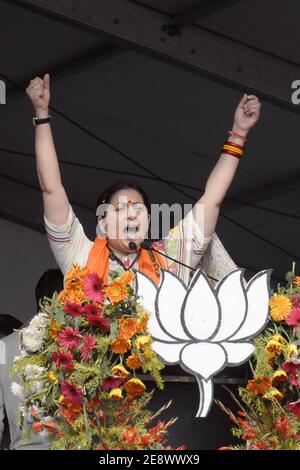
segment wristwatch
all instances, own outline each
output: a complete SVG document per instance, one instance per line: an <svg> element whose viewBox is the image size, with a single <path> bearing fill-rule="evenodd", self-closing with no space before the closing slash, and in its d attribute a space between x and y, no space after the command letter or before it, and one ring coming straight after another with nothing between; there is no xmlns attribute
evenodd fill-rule
<svg viewBox="0 0 300 470"><path fill-rule="evenodd" d="M33 126L35 127L41 124L50 123L51 121L51 117L50 115L46 118L42 118L34 117L33 120Z"/></svg>

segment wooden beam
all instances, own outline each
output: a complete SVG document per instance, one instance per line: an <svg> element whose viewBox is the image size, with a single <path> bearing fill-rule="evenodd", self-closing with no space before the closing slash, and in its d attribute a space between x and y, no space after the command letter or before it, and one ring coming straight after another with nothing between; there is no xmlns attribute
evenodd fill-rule
<svg viewBox="0 0 300 470"><path fill-rule="evenodd" d="M170 17L145 6L139 5L126 0L87 0L83 2L72 0L15 0L16 4L29 7L35 11L48 15L98 34L104 35L114 41L120 42L138 50L175 63L188 69L207 75L213 79L249 93L255 93L268 100L299 114L299 108L291 103L291 83L300 76L300 67L297 65L245 45L238 44L233 40L219 36L218 34L206 31L200 27L191 25L184 28L180 36L170 36L164 28L169 24Z"/></svg>
<svg viewBox="0 0 300 470"><path fill-rule="evenodd" d="M97 64L102 63L113 58L118 55L122 54L128 48L109 43L99 47L93 48L92 50L86 51L66 62L56 64L48 68L46 71L50 73L51 77L51 82L56 82L73 74L89 68ZM24 89L28 86L29 82L34 76L38 76L45 72L45 70L34 70L29 78L29 76L22 79L15 85L11 84L7 86L7 96L10 102L24 95Z"/></svg>
<svg viewBox="0 0 300 470"><path fill-rule="evenodd" d="M227 8L234 4L243 1L241 0L203 0L198 2L192 7L176 14L171 20L168 27L172 27L175 30L189 24L191 24L198 20L205 18L225 8Z"/></svg>

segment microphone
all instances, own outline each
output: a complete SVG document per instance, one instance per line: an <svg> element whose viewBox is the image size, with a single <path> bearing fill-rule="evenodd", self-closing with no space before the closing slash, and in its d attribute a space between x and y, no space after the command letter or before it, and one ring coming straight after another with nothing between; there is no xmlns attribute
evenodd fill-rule
<svg viewBox="0 0 300 470"><path fill-rule="evenodd" d="M153 241L149 240L143 240L140 245L140 247L147 250L156 252L164 257L176 262L176 263L181 265L195 272L197 269L190 266L176 259L171 257L160 251L156 249L152 246ZM206 274L208 278L218 282L218 279L216 279L213 277ZM134 242L130 242L129 245L130 248L130 243L134 243L135 244Z"/></svg>
<svg viewBox="0 0 300 470"><path fill-rule="evenodd" d="M129 248L133 251L137 251L137 245L134 241L130 241L128 247L129 245Z"/></svg>

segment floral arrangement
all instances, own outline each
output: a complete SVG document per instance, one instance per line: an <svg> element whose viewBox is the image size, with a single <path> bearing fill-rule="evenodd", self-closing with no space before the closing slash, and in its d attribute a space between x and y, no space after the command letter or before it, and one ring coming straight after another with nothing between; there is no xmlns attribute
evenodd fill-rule
<svg viewBox="0 0 300 470"><path fill-rule="evenodd" d="M300 450L300 358L299 354L300 326L300 276L295 276L295 264L293 264L293 270L286 275L287 284L285 288L278 285L277 293L273 292L269 302L271 322L268 327L255 341L254 364L251 364L253 378L249 380L247 386L238 388L242 403L233 397L240 410L235 414L218 401L218 405L227 413L235 426L232 430L234 436L245 442L241 445L221 448L221 450L234 449L261 450Z"/></svg>
<svg viewBox="0 0 300 470"><path fill-rule="evenodd" d="M166 423L159 421L151 427L151 423L166 406L154 414L146 409L153 392L148 392L144 383L138 375L138 371L151 374L158 388L164 388L160 372L164 367L151 347L151 337L147 330L148 314L143 308L134 292L133 283L135 275L131 272L124 272L121 276L117 271L110 273L110 283L105 287L97 274L74 265L66 277L64 290L49 299L45 298L41 303L41 311L21 333L22 356L15 358L12 373L19 380L12 384L12 390L21 401L20 410L20 424L23 429L24 439L30 438L32 433L37 433L39 437L48 441L51 449L131 450L144 449L171 449L166 443L167 430L177 419L172 419Z"/></svg>

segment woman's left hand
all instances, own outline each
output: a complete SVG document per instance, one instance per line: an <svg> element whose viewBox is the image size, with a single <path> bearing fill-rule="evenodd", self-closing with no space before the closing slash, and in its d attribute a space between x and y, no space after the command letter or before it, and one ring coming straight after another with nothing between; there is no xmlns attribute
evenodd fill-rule
<svg viewBox="0 0 300 470"><path fill-rule="evenodd" d="M235 112L234 119L234 128L238 129L244 132L248 132L256 123L259 120L260 114L261 103L260 103L258 98L254 95L247 95L245 94L238 105Z"/></svg>

